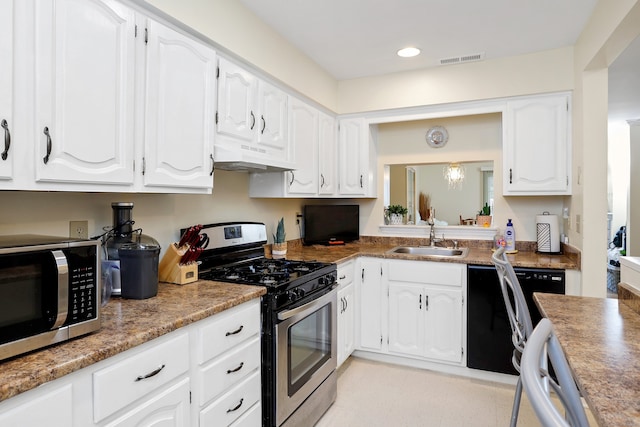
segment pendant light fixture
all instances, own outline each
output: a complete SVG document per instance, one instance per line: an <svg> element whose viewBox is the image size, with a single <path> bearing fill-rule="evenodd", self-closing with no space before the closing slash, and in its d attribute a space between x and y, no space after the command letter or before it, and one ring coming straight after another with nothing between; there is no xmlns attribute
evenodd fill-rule
<svg viewBox="0 0 640 427"><path fill-rule="evenodd" d="M456 189L461 190L465 174L464 166L459 163L454 162L444 167L443 172L444 177L447 181L449 189Z"/></svg>

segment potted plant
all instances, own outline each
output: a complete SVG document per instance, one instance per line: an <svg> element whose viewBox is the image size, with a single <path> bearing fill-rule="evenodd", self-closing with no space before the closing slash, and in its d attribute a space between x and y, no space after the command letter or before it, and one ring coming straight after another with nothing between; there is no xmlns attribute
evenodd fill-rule
<svg viewBox="0 0 640 427"><path fill-rule="evenodd" d="M284 218L281 218L278 223L276 231L273 235L274 242L272 248L272 257L275 259L285 258L287 250L287 243L285 239L286 236L284 224Z"/></svg>
<svg viewBox="0 0 640 427"><path fill-rule="evenodd" d="M401 205L390 205L387 209L390 216L390 223L396 225L403 224L404 214L405 216L408 212L407 208L406 208Z"/></svg>
<svg viewBox="0 0 640 427"><path fill-rule="evenodd" d="M476 224L479 226L486 227L490 227L491 225L492 220L491 213L491 207L486 202L479 212L476 217Z"/></svg>

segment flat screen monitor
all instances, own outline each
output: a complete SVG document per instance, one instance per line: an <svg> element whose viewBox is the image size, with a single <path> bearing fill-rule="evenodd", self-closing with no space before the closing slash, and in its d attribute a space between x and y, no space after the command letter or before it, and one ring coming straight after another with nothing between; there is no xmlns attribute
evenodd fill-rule
<svg viewBox="0 0 640 427"><path fill-rule="evenodd" d="M304 242L306 245L319 244L338 244L342 242L349 242L359 239L359 205L305 205L303 211Z"/></svg>

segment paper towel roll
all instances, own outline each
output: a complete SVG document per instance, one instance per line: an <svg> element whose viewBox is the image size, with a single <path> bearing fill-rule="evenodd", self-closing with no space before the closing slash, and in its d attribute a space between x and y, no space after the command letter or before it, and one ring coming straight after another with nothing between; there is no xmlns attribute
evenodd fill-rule
<svg viewBox="0 0 640 427"><path fill-rule="evenodd" d="M558 215L552 215L545 211L542 215L536 215L537 240L538 252L551 253L560 253L560 237L558 219Z"/></svg>

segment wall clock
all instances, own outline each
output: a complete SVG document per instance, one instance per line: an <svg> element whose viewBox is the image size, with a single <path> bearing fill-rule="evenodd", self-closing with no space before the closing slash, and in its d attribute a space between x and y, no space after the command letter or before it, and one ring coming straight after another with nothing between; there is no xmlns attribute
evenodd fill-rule
<svg viewBox="0 0 640 427"><path fill-rule="evenodd" d="M436 126L431 128L427 131L426 137L426 141L431 147L438 148L443 146L447 143L448 139L448 131L444 127L440 126Z"/></svg>

